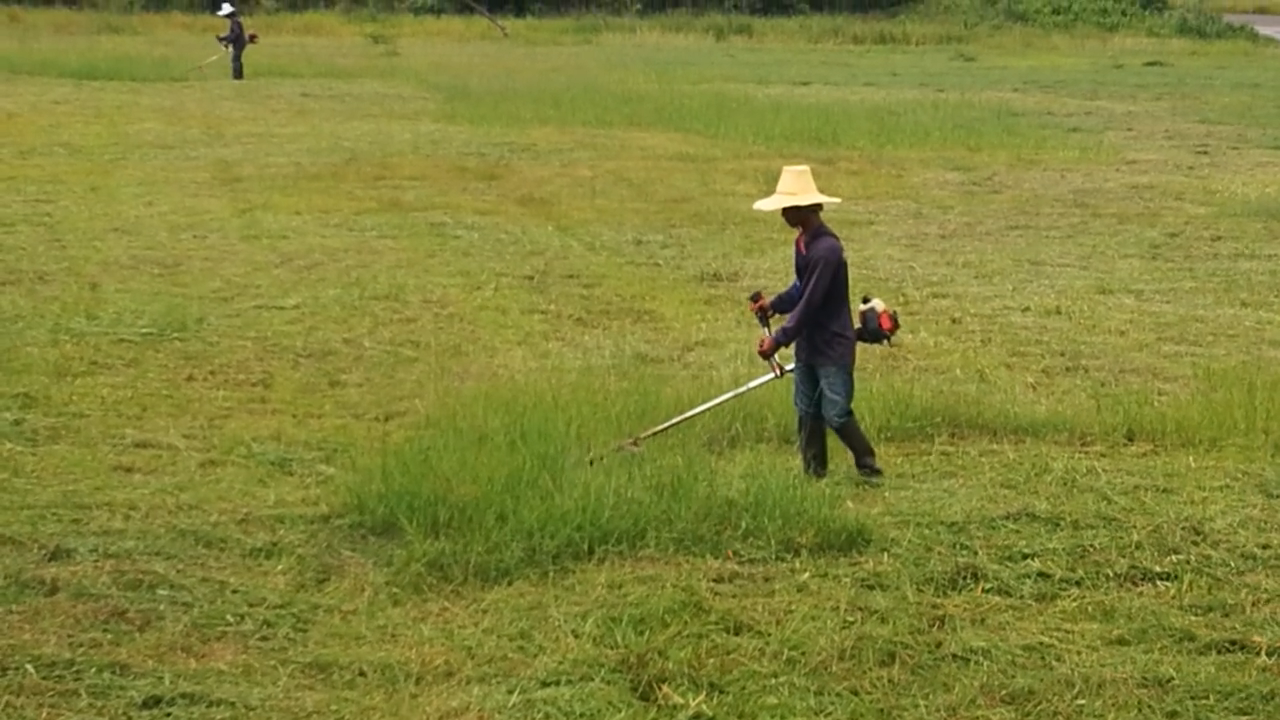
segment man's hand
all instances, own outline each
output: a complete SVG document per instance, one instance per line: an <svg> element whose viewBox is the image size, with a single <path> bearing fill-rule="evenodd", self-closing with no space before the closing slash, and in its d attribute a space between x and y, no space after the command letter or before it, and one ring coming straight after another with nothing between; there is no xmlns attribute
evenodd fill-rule
<svg viewBox="0 0 1280 720"><path fill-rule="evenodd" d="M766 296L762 296L760 300L753 302L750 306L751 312L756 315L764 314L767 316L773 315L769 300Z"/></svg>
<svg viewBox="0 0 1280 720"><path fill-rule="evenodd" d="M767 360L771 359L778 351L779 347L772 337L768 336L762 336L757 343L757 353L762 359Z"/></svg>

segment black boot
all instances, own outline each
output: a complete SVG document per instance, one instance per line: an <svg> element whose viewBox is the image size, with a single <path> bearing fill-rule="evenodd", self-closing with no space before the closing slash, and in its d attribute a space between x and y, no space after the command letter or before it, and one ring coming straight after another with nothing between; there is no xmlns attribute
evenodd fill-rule
<svg viewBox="0 0 1280 720"><path fill-rule="evenodd" d="M883 475L883 471L877 466L874 448L858 423L856 417L852 416L843 426L834 429L835 434L850 451L853 455L856 469L868 485L876 486L880 484L877 478Z"/></svg>
<svg viewBox="0 0 1280 720"><path fill-rule="evenodd" d="M798 419L798 426L799 448L805 473L812 477L820 479L826 476L828 469L828 455L826 431L826 425L821 417L806 417L802 415Z"/></svg>

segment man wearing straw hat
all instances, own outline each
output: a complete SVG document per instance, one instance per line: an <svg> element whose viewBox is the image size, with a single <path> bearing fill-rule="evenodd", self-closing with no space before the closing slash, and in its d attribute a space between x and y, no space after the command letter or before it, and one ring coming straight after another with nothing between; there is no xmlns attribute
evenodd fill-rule
<svg viewBox="0 0 1280 720"><path fill-rule="evenodd" d="M854 369L857 338L849 295L847 263L840 240L820 217L825 204L841 203L841 199L820 193L808 165L783 166L774 194L753 203L753 210L779 211L788 226L799 231L794 242L795 282L785 291L752 304L751 311L787 315L787 321L770 336L760 338L756 353L768 360L781 348L795 344L794 395L801 457L805 473L818 478L826 476L828 459L826 433L828 426L852 453L857 471L868 485L877 486L882 472L876 462L875 452L853 413Z"/></svg>
<svg viewBox="0 0 1280 720"><path fill-rule="evenodd" d="M218 42L225 48L230 47L232 53L231 57L232 79L238 81L244 79L242 56L245 49L250 40L246 34L241 20L235 7L224 1L216 14L229 20L230 24L227 34L217 36Z"/></svg>

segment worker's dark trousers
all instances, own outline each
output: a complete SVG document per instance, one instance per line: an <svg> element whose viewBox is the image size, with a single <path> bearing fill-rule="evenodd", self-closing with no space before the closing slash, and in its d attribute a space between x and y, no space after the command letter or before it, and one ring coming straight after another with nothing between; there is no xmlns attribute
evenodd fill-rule
<svg viewBox="0 0 1280 720"><path fill-rule="evenodd" d="M826 431L829 426L854 457L856 467L862 468L875 466L875 451L859 424L852 410L854 382L852 365L824 366L796 363L793 374L795 407L797 414L799 441L805 472L821 478L827 471Z"/></svg>
<svg viewBox="0 0 1280 720"><path fill-rule="evenodd" d="M231 57L232 78L235 80L240 80L244 79L243 64L242 59L243 49L233 49Z"/></svg>

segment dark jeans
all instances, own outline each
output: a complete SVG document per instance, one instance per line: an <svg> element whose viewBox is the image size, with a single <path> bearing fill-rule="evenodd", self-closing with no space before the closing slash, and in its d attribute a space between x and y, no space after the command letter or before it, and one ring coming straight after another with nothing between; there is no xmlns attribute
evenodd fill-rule
<svg viewBox="0 0 1280 720"><path fill-rule="evenodd" d="M858 470L870 470L876 467L875 450L863 432L852 409L854 382L852 365L824 366L797 363L793 371L794 401L797 417L801 452L806 472L817 477L825 476L827 469L826 430L830 427L853 456Z"/></svg>
<svg viewBox="0 0 1280 720"><path fill-rule="evenodd" d="M836 428L845 424L852 416L852 404L854 392L853 369L851 365L835 366L818 366L796 363L794 370L794 402L797 413L803 417L822 418L830 428Z"/></svg>
<svg viewBox="0 0 1280 720"><path fill-rule="evenodd" d="M242 57L243 53L243 49L232 48L231 60L232 78L236 80L242 80L244 77Z"/></svg>

